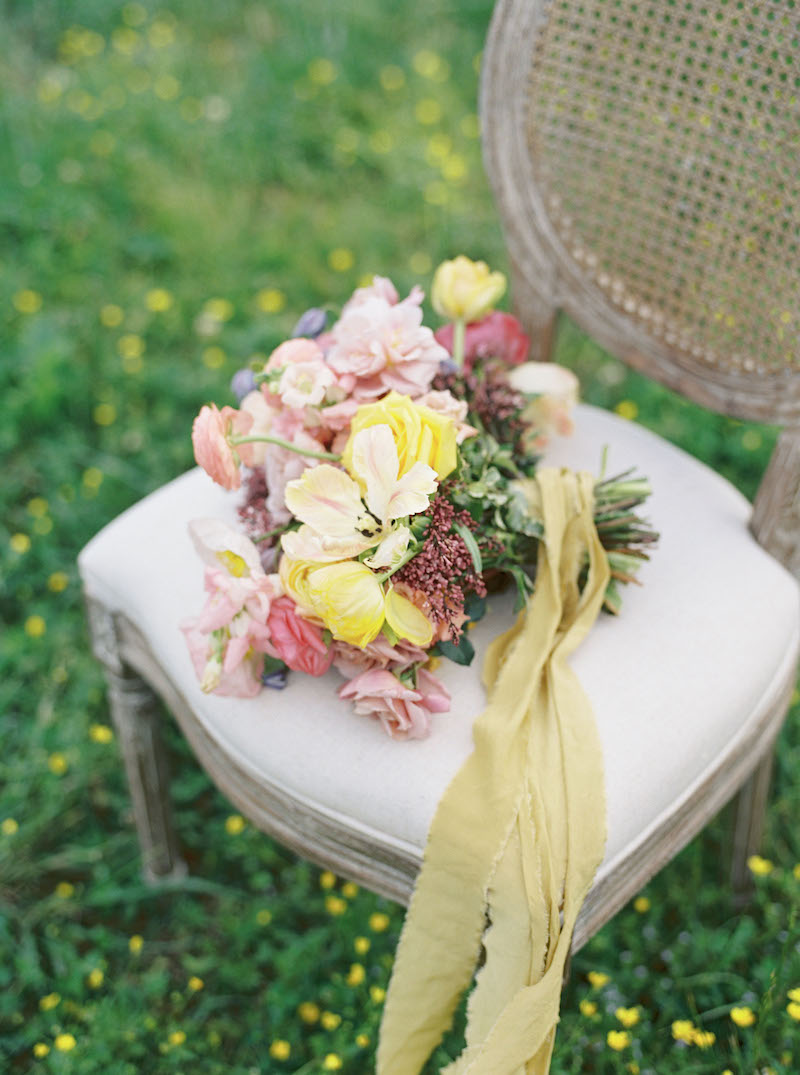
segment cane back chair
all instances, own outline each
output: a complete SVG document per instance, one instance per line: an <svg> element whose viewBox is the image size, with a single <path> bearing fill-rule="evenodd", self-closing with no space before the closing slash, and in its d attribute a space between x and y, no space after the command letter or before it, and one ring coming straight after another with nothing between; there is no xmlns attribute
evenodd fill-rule
<svg viewBox="0 0 800 1075"><path fill-rule="evenodd" d="M551 449L549 462L596 469L604 444L613 470L635 463L654 483L651 518L663 541L617 620L600 621L572 662L595 708L607 772L608 850L576 929L572 947L579 947L737 791L740 795L734 864L738 881L760 837L771 752L794 686L800 631L797 586L791 572L800 564L796 540L800 470L797 235L798 181L792 162L800 130L783 4L766 2L747 14L722 1L693 6L686 0L503 1L496 8L485 54L481 105L486 163L505 225L513 269L515 302L544 358L558 308L566 311L620 358L701 402L739 416L780 422L785 428L753 508L721 477L652 433L593 407L579 407L576 435ZM420 864L429 823L444 788L471 749L471 721L485 705L479 670L487 642L511 621L510 600L501 596L473 634L478 656L470 669L440 668L454 701L427 741L399 744L336 698L334 683L296 676L289 689L246 701L203 695L176 625L200 605L201 580L185 526L196 515L235 519L232 498L196 469L157 491L106 527L80 555L94 651L107 670L111 708L129 779L146 875L154 880L180 876L184 868L173 829L153 691L166 702L209 775L252 822L300 853L391 898L406 902Z"/></svg>

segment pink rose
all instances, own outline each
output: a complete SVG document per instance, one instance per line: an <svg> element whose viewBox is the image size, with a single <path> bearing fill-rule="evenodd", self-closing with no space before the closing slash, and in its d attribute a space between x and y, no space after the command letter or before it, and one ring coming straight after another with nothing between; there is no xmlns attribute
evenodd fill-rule
<svg viewBox="0 0 800 1075"><path fill-rule="evenodd" d="M523 330L521 324L513 315L499 311L493 311L479 321L466 325L464 363L468 370L476 359L496 358L506 365L518 365L526 360L530 347L530 339ZM438 329L435 334L436 339L452 355L453 339L453 325L449 324Z"/></svg>
<svg viewBox="0 0 800 1075"><path fill-rule="evenodd" d="M285 596L272 603L268 623L272 644L278 657L291 669L315 676L322 676L330 667L334 651L323 642L321 629L301 616L294 602Z"/></svg>
<svg viewBox="0 0 800 1075"><path fill-rule="evenodd" d="M239 459L229 439L233 434L244 435L250 430L253 420L251 415L237 411L229 406L224 406L220 412L213 403L202 407L193 424L192 440L196 461L217 483L227 489L239 489L241 482Z"/></svg>
<svg viewBox="0 0 800 1075"><path fill-rule="evenodd" d="M429 733L432 712L440 712L449 707L449 697L443 687L428 673L419 673L423 678L422 689L415 690L406 686L392 673L383 669L375 669L361 674L344 685L339 692L341 699L352 699L356 713L375 717L380 720L388 734L395 738L425 738Z"/></svg>

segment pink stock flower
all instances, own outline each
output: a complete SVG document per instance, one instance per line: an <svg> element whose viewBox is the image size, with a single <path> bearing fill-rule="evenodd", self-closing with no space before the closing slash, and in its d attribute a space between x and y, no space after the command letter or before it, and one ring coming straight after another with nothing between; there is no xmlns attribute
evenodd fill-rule
<svg viewBox="0 0 800 1075"><path fill-rule="evenodd" d="M432 331L422 324L421 294L413 293L400 303L392 304L382 297L373 295L347 310L332 329L332 341L326 360L336 374L340 385L355 399L362 401L379 397L392 389L415 398L426 391L447 353L435 340Z"/></svg>
<svg viewBox="0 0 800 1075"><path fill-rule="evenodd" d="M318 465L319 460L273 444L268 444L265 456L265 475L268 493L265 503L266 508L272 518L275 527L283 526L293 518L285 505L285 492L288 482L300 477L305 469ZM285 436L280 423L276 422L274 429L277 433L298 446L312 451L321 452L325 450L325 446L301 428L289 436Z"/></svg>
<svg viewBox="0 0 800 1075"><path fill-rule="evenodd" d="M375 717L380 720L388 734L394 738L425 738L430 732L431 713L449 710L449 695L441 684L429 673L422 671L418 672L419 689L415 690L406 686L392 673L383 669L375 669L358 675L340 689L339 696L343 699L352 699L356 713Z"/></svg>
<svg viewBox="0 0 800 1075"><path fill-rule="evenodd" d="M315 676L322 676L330 667L334 651L323 641L321 629L301 616L295 604L290 598L282 596L272 604L268 621L271 642L276 654L291 669Z"/></svg>
<svg viewBox="0 0 800 1075"><path fill-rule="evenodd" d="M238 489L241 484L239 465L240 460L229 440L233 434L243 435L249 431L253 423L252 415L224 406L220 412L213 403L202 407L193 424L192 441L196 460L215 482L227 489Z"/></svg>
<svg viewBox="0 0 800 1075"><path fill-rule="evenodd" d="M493 311L480 320L467 325L465 332L464 365L468 370L477 359L497 358L505 365L514 366L526 361L530 348L530 339L523 330L521 324L513 315L499 311ZM436 331L435 338L452 355L453 339L453 324L447 324Z"/></svg>

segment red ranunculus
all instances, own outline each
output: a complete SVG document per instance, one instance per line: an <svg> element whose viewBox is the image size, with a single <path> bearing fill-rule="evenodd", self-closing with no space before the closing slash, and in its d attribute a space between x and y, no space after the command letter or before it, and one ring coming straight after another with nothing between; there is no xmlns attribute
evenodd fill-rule
<svg viewBox="0 0 800 1075"><path fill-rule="evenodd" d="M514 315L498 311L493 311L480 320L466 326L464 363L467 370L478 359L495 358L510 366L518 365L527 360L531 341ZM436 340L452 354L453 338L453 325L449 324L438 329L435 334Z"/></svg>

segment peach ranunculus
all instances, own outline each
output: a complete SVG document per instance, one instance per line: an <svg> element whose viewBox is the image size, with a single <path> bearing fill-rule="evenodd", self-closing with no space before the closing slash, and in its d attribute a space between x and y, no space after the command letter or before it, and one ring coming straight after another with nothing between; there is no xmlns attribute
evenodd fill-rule
<svg viewBox="0 0 800 1075"><path fill-rule="evenodd" d="M268 621L271 643L277 655L290 669L315 676L320 676L329 670L334 655L332 647L324 642L320 627L304 618L299 612L297 606L289 597L283 596L272 603Z"/></svg>
<svg viewBox="0 0 800 1075"><path fill-rule="evenodd" d="M193 424L192 431L192 440L196 461L209 475L216 482L227 489L237 489L241 486L240 458L228 439L233 435L243 435L249 432L253 423L253 416L226 406L220 411L213 403L202 407Z"/></svg>
<svg viewBox="0 0 800 1075"><path fill-rule="evenodd" d="M355 438L358 433L372 426L384 424L389 427L395 442L399 463L400 478L418 462L424 463L433 468L441 480L453 471L457 464L457 434L455 422L449 417L417 403L405 395L392 391L382 399L359 407L351 423L351 434L342 456L342 464L351 471Z"/></svg>
<svg viewBox="0 0 800 1075"><path fill-rule="evenodd" d="M392 673L384 669L372 669L352 679L340 689L339 696L344 699L351 699L356 713L371 716L379 720L389 735L397 739L424 738L430 733L431 713L449 711L451 697L441 683L431 674L423 670L418 671L417 690L405 685Z"/></svg>

